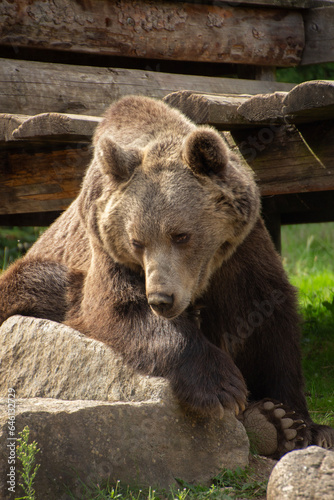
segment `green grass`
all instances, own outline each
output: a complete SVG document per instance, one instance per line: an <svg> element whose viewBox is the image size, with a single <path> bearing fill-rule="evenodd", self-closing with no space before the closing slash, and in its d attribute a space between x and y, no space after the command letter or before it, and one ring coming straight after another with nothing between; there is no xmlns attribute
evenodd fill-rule
<svg viewBox="0 0 334 500"><path fill-rule="evenodd" d="M179 479L180 488L173 488L168 491L160 489L147 488L142 490L134 487L124 486L118 481L116 484L98 484L92 483L88 485L80 481L81 487L80 495L74 495L68 490L69 497L73 500L113 500L218 500L249 499L264 497L266 494L267 481L258 479L254 471L250 468L241 469L239 466L234 472L228 469L223 469L220 474L213 478L211 486L191 485Z"/></svg>
<svg viewBox="0 0 334 500"><path fill-rule="evenodd" d="M302 340L303 368L306 384L306 392L309 406L312 417L316 422L334 426L334 307L334 223L324 223L285 227L282 231L282 252L283 262L291 281L299 289L299 302L303 317Z"/></svg>
<svg viewBox="0 0 334 500"><path fill-rule="evenodd" d="M44 229L39 227L0 227L0 271L7 268L9 264L19 257L23 255L37 239Z"/></svg>

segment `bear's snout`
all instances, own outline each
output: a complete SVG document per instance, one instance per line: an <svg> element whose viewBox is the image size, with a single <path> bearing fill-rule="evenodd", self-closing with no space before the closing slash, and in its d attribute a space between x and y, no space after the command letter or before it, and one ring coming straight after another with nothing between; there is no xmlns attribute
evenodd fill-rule
<svg viewBox="0 0 334 500"><path fill-rule="evenodd" d="M152 293L148 295L148 304L150 305L154 312L155 312L159 315L168 317L168 314L172 307L174 302L174 298L173 295L168 295L164 293Z"/></svg>

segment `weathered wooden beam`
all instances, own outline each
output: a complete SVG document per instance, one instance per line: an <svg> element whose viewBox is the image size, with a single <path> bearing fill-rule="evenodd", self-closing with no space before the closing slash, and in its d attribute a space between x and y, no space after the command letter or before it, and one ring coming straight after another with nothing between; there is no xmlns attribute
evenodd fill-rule
<svg viewBox="0 0 334 500"><path fill-rule="evenodd" d="M334 5L331 6L312 9L304 13L305 31L305 46L302 57L301 63L302 65L322 63L333 62L334 60Z"/></svg>
<svg viewBox="0 0 334 500"><path fill-rule="evenodd" d="M273 195L317 191L334 190L334 121L330 120L321 122L297 126L291 125L273 125L250 130L237 130L231 131L231 135L237 148L254 171L262 195Z"/></svg>
<svg viewBox="0 0 334 500"><path fill-rule="evenodd" d="M22 147L22 140L27 144L31 144L42 141L45 145L49 142L55 142L68 144L72 143L89 142L91 139L97 124L101 122L102 118L93 116L53 113L42 113L35 116L0 114L0 144L6 142L10 142L12 146Z"/></svg>
<svg viewBox="0 0 334 500"><path fill-rule="evenodd" d="M106 0L83 0L79 1L58 0L54 2L22 0L12 3L0 2L0 16L2 20L0 30L0 44L5 45L63 51L85 52L116 56L158 59L281 66L294 66L300 62L304 44L304 26L302 16L298 11L266 8L236 7L224 3L212 5L173 1L151 0L121 0L117 2Z"/></svg>
<svg viewBox="0 0 334 500"><path fill-rule="evenodd" d="M30 213L37 212L60 211L65 210L70 203L77 196L85 170L91 158L90 148L86 145L69 146L63 145L61 149L57 146L34 149L29 144L25 144L21 149L6 149L0 150L0 214Z"/></svg>
<svg viewBox="0 0 334 500"><path fill-rule="evenodd" d="M257 126L290 123L304 123L334 118L334 82L328 81L309 81L296 86L289 92L276 92L268 94L259 94L254 96L246 95L235 96L203 94L186 91L173 93L163 98L166 102L182 111L197 123L209 123L222 130L228 130L236 128L245 128L249 126Z"/></svg>
<svg viewBox="0 0 334 500"><path fill-rule="evenodd" d="M283 114L289 122L298 123L334 118L334 81L310 81L298 85L287 94L283 101Z"/></svg>
<svg viewBox="0 0 334 500"><path fill-rule="evenodd" d="M0 59L0 112L32 115L51 112L70 113L98 116L102 114L112 102L127 94L144 95L161 99L168 94L178 90L188 90L199 92L226 94L255 94L269 92L289 90L295 86L291 84L188 75L182 75L139 70L132 70L116 68L104 68L10 60L11 59Z"/></svg>
<svg viewBox="0 0 334 500"><path fill-rule="evenodd" d="M300 9L308 9L312 8L332 5L334 4L333 0L242 0L242 2L239 0L228 0L229 4L238 6L240 3L255 6L257 5L269 7L287 8ZM227 0L214 0L215 4L225 3Z"/></svg>
<svg viewBox="0 0 334 500"><path fill-rule="evenodd" d="M97 125L103 119L99 117L80 115L52 113L44 113L30 117L21 123L12 133L12 140L29 139L48 139L56 141L66 140L66 142L76 142L80 140L89 141L91 138Z"/></svg>
<svg viewBox="0 0 334 500"><path fill-rule="evenodd" d="M17 129L24 121L31 117L27 115L13 114L9 114L3 113L0 116L0 141L10 141L13 137L13 131Z"/></svg>
<svg viewBox="0 0 334 500"><path fill-rule="evenodd" d="M250 99L250 95L211 95L199 94L188 91L183 91L170 94L164 98L164 101L170 105L179 109L197 124L210 124L222 130L229 130L236 127L246 127L252 124L250 121L239 114L238 109L241 105Z"/></svg>

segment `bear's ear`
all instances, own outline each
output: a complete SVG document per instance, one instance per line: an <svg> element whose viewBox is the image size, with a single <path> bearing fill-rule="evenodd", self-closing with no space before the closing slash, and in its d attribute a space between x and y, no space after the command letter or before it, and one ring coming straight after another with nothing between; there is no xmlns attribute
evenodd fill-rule
<svg viewBox="0 0 334 500"><path fill-rule="evenodd" d="M189 166L195 173L205 175L215 174L222 176L229 159L229 151L222 138L214 130L207 128L202 128L193 132L186 138L183 151L183 155L184 159Z"/></svg>
<svg viewBox="0 0 334 500"><path fill-rule="evenodd" d="M102 136L95 146L95 151L99 164L102 168L103 172L113 177L120 182L128 180L137 166L142 162L142 151L138 149L125 149L120 146L110 138L106 136Z"/></svg>

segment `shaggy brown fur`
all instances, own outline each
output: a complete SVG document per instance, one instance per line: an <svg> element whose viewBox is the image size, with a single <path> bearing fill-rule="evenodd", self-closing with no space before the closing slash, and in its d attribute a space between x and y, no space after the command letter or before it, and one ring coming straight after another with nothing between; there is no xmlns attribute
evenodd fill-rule
<svg viewBox="0 0 334 500"><path fill-rule="evenodd" d="M295 292L288 282L279 259L259 215L259 195L250 170L242 167L226 146L219 134L209 127L197 127L177 111L160 102L141 97L127 97L110 107L94 138L95 156L85 178L80 194L70 207L44 234L25 257L9 269L0 279L0 323L15 312L64 322L93 338L104 342L123 355L126 362L145 373L168 378L180 402L198 411L206 412L221 406L239 411L245 408L248 390L251 399L274 398L297 410L308 425L302 446L313 443L329 446L333 443L333 429L315 425L309 418L304 395L300 360L299 331Z"/></svg>

